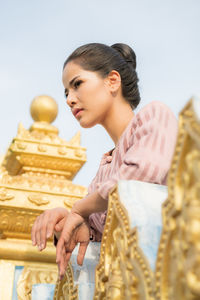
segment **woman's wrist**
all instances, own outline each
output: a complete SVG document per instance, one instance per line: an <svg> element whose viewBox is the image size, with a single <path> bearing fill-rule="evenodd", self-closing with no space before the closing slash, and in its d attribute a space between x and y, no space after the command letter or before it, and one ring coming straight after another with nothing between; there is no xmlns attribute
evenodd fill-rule
<svg viewBox="0 0 200 300"><path fill-rule="evenodd" d="M74 204L71 210L71 212L79 214L79 215L85 219L85 218L89 218L89 216L93 213L98 212L102 212L106 210L108 202L99 195L97 191L76 202Z"/></svg>
<svg viewBox="0 0 200 300"><path fill-rule="evenodd" d="M83 203L84 199L82 199L78 201L74 203L74 204L71 210L71 214L72 213L79 215L82 218L87 220L89 216L88 217L87 213L84 213L86 212L82 209L85 203Z"/></svg>

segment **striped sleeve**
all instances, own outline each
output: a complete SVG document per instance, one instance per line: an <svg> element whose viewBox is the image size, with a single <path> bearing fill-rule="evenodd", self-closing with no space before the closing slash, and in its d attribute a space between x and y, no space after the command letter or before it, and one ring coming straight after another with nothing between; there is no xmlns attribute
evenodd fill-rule
<svg viewBox="0 0 200 300"><path fill-rule="evenodd" d="M99 186L98 191L102 198L108 199L109 190L116 184L118 180L138 180L152 183L165 184L168 171L170 167L172 157L176 140L177 132L177 121L173 114L165 105L158 104L148 108L137 115L138 127L133 131L134 137L133 142L125 154L122 163L117 171L113 176Z"/></svg>

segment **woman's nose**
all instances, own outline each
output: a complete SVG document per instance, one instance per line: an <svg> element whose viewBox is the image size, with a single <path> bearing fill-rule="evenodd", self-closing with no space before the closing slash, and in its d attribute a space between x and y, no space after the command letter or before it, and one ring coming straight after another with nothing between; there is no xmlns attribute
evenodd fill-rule
<svg viewBox="0 0 200 300"><path fill-rule="evenodd" d="M67 97L67 101L66 102L68 106L73 107L76 103L76 99L74 95L72 94L74 93L69 92Z"/></svg>

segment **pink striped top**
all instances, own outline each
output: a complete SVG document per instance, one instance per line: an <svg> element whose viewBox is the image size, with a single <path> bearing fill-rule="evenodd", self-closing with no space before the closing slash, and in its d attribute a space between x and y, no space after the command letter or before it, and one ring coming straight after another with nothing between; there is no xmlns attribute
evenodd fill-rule
<svg viewBox="0 0 200 300"><path fill-rule="evenodd" d="M120 179L127 180L137 180L160 184L166 184L166 179L174 150L177 133L177 121L174 115L166 105L160 102L154 101L142 108L132 119L123 133L114 149L103 155L99 168L95 177L89 186L88 193L89 194L97 190L104 199L108 199L109 192ZM103 230L106 216L106 212L102 213L93 213L89 218L89 223L96 241L100 240Z"/></svg>

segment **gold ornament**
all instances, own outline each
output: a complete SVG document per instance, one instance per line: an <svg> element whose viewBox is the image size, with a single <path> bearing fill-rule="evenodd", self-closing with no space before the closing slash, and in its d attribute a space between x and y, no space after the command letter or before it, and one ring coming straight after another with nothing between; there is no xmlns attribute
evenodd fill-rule
<svg viewBox="0 0 200 300"><path fill-rule="evenodd" d="M131 299L138 300L153 300L154 283L153 274L144 255L138 245L137 229L130 229L130 223L127 211L121 203L118 194L116 187L111 193L109 199L109 203L107 216L101 244L101 252L99 264L97 265L96 272L96 286L94 299L97 300L104 299L127 300Z"/></svg>
<svg viewBox="0 0 200 300"><path fill-rule="evenodd" d="M33 119L37 122L43 122L52 123L57 116L58 111L58 107L56 101L51 97L46 95L42 95L34 98L31 105L31 115Z"/></svg>
<svg viewBox="0 0 200 300"><path fill-rule="evenodd" d="M17 286L17 290L18 300L31 300L32 285L34 284L47 283L55 284L57 279L57 271L55 267L54 268L50 270L47 268L41 267L25 266L23 271L18 281Z"/></svg>
<svg viewBox="0 0 200 300"><path fill-rule="evenodd" d="M0 201L4 201L11 200L14 198L14 195L9 193L6 188L0 188Z"/></svg>
<svg viewBox="0 0 200 300"><path fill-rule="evenodd" d="M194 105L195 99L191 99L180 114L179 121L179 132L175 151L168 179L168 199L163 207L163 230L161 238L160 245L157 257L156 278L156 299L172 300L176 299L195 300L200 299L200 182L200 124L194 109Z"/></svg>
<svg viewBox="0 0 200 300"><path fill-rule="evenodd" d="M56 284L54 296L53 300L78 300L78 285L74 286L73 269L72 271L71 263L69 263L67 267L65 276L64 277L61 281L59 279Z"/></svg>
<svg viewBox="0 0 200 300"><path fill-rule="evenodd" d="M45 205L49 203L50 202L46 197L42 196L39 194L37 194L33 195L35 194L28 196L28 200L33 203L37 205L38 206Z"/></svg>

